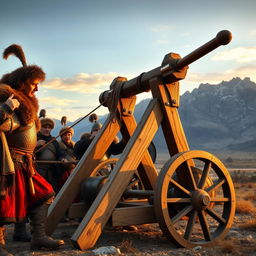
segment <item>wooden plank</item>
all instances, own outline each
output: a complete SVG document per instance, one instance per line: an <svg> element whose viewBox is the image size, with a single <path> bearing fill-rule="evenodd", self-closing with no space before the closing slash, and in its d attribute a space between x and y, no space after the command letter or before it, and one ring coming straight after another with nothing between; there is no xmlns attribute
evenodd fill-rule
<svg viewBox="0 0 256 256"><path fill-rule="evenodd" d="M89 210L90 206L83 202L78 202L80 203L74 203L69 207L68 212L68 216L70 219L74 219L84 217L87 211ZM124 201L120 201L116 209L121 208L126 208L138 206L143 206L148 205L148 200L126 200Z"/></svg>
<svg viewBox="0 0 256 256"><path fill-rule="evenodd" d="M169 152L171 156L181 152L189 151L189 147L185 133L179 116L178 109L178 104L172 104L172 100L178 101L178 97L177 93L179 92L179 81L171 84L163 84L159 78L155 78L150 81L151 89L153 97L160 99L162 109L165 117L162 122L161 125L165 138ZM189 175L190 168L187 166L195 166L194 161L192 160L188 160L186 166L181 166L179 171L176 172L179 180L180 184L186 184L186 187L194 187L190 179L188 179ZM171 89L167 87L178 87ZM171 95L172 92L175 95Z"/></svg>
<svg viewBox="0 0 256 256"><path fill-rule="evenodd" d="M65 183L60 191L57 195L54 201L49 208L48 215L46 223L46 234L51 235L57 225L68 208L72 203L79 192L81 183L84 179L90 177L91 173L95 168L102 158L110 145L113 141L116 135L120 129L120 124L117 120L113 122L113 118L109 115L108 119L106 121L103 126L100 130L79 162Z"/></svg>
<svg viewBox="0 0 256 256"><path fill-rule="evenodd" d="M156 182L158 174L158 173L153 162L149 153L147 149L141 160L141 162L138 167L138 173L140 177L145 189L151 190L154 189ZM122 124L121 132L124 137L126 137L130 138L134 132L137 126L136 120L134 116L132 115L123 115L122 118L123 126ZM119 106L120 112L124 104L126 107L127 103L127 99L121 99L121 103L122 107ZM157 118L161 119L162 115L162 114ZM128 110L128 107L124 108Z"/></svg>
<svg viewBox="0 0 256 256"><path fill-rule="evenodd" d="M166 87L171 86L176 87L180 86L178 82L171 84L164 84L156 78L155 78L150 81L152 94L154 98L155 97L161 100L161 106L165 117L162 122L162 127L165 138L167 145L169 151L171 156L175 155L177 153L183 152L189 150L189 146L187 141L183 127L180 120L177 107L172 107L172 98L169 94L170 91L179 91L174 89L169 91ZM177 99L177 95L175 95L176 101Z"/></svg>
<svg viewBox="0 0 256 256"><path fill-rule="evenodd" d="M144 206L135 206L129 207L115 208L115 209L112 214L112 226L122 226L137 225L157 222L154 211L154 206L152 205L146 205Z"/></svg>
<svg viewBox="0 0 256 256"><path fill-rule="evenodd" d="M109 176L109 182L105 183L101 190L71 239L75 246L83 250L84 249L92 248L95 244L101 234L104 227L125 190L140 162L143 156L154 136L162 119L162 114L157 99L152 100L144 114L142 119L137 128L130 139L114 169Z"/></svg>

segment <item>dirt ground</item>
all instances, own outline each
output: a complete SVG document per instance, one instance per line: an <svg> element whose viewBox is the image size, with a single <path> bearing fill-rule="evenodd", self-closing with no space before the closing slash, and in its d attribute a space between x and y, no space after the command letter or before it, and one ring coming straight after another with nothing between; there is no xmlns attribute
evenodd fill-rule
<svg viewBox="0 0 256 256"><path fill-rule="evenodd" d="M120 249L122 255L136 255L141 256L156 255L213 255L256 255L256 231L245 231L238 228L238 225L252 218L248 215L237 214L233 226L225 240L220 246L212 248L201 248L200 246L190 249L178 248L164 237L157 224L139 225L137 231L127 231L120 228L106 228L93 249L105 246L113 246ZM69 238L71 237L77 226L77 222L72 221L68 223L61 223L52 237L65 239L65 245L56 251L30 251L29 243L17 242L14 243L12 240L13 226L8 226L7 246L10 253L21 256L30 255L60 255L96 255L88 251L75 250Z"/></svg>
<svg viewBox="0 0 256 256"><path fill-rule="evenodd" d="M249 213L236 213L233 225L225 239L217 246L210 248L205 248L198 246L192 249L176 248L177 247L165 238L157 223L155 224L138 225L136 231L129 231L120 227L116 228L110 227L106 227L97 242L94 248L89 251L82 251L74 248L70 240L79 223L73 220L71 221L59 224L53 235L54 238L60 238L65 240L65 245L56 251L30 251L30 244L21 242L12 242L13 225L9 225L7 229L7 239L6 239L8 251L13 254L18 256L33 255L42 255L46 256L55 255L86 255L88 256L95 255L91 250L104 246L113 246L119 249L121 253L120 255L136 255L140 256L159 255L213 255L247 255L256 256L256 228L250 230L241 228L240 225L253 220L255 221L256 216ZM246 193L256 193L256 181L248 186L235 183L237 199ZM254 207L256 207L256 202L254 201Z"/></svg>

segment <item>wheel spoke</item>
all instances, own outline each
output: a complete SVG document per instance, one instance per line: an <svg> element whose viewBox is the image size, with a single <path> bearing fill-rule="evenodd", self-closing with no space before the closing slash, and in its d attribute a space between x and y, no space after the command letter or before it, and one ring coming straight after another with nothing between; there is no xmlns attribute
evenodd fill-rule
<svg viewBox="0 0 256 256"><path fill-rule="evenodd" d="M164 165L159 174L154 194L154 205L156 218L160 227L164 232L167 237L179 246L190 248L197 246L214 246L219 236L224 237L233 221L235 214L235 197L234 186L229 176L228 171L218 158L208 152L196 150L189 150L184 152L180 152L171 157L168 162Z"/></svg>
<svg viewBox="0 0 256 256"><path fill-rule="evenodd" d="M184 236L185 239L189 241L192 233L193 228L197 215L197 211L195 210L194 209L191 213L186 229Z"/></svg>
<svg viewBox="0 0 256 256"><path fill-rule="evenodd" d="M226 224L227 221L221 216L212 209L208 208L206 208L205 211L213 218L218 222L223 225Z"/></svg>
<svg viewBox="0 0 256 256"><path fill-rule="evenodd" d="M208 175L211 168L211 162L209 161L208 160L205 164L203 171L198 187L200 189L204 189Z"/></svg>
<svg viewBox="0 0 256 256"><path fill-rule="evenodd" d="M194 206L190 205L186 207L185 207L177 214L171 219L173 224L174 224L183 217L190 212L193 208L193 207Z"/></svg>
<svg viewBox="0 0 256 256"><path fill-rule="evenodd" d="M189 179L192 186L192 190L196 190L197 189L197 185L195 179L190 165L188 161L186 161L186 163L188 170L188 176L187 178Z"/></svg>
<svg viewBox="0 0 256 256"><path fill-rule="evenodd" d="M175 181L174 179L170 178L170 182L175 186L185 193L186 194L190 196L191 196L191 193L185 188Z"/></svg>
<svg viewBox="0 0 256 256"><path fill-rule="evenodd" d="M191 203L191 198L167 198L167 203Z"/></svg>
<svg viewBox="0 0 256 256"><path fill-rule="evenodd" d="M219 203L224 202L229 202L230 200L230 198L226 197L213 197L215 198L211 198L210 201L213 202L221 202Z"/></svg>
<svg viewBox="0 0 256 256"><path fill-rule="evenodd" d="M203 211L199 211L198 213L199 219L203 233L206 241L210 241L211 239L210 231L208 225L205 215L205 212Z"/></svg>
<svg viewBox="0 0 256 256"><path fill-rule="evenodd" d="M206 189L206 192L210 193L215 190L216 190L222 185L225 183L225 179L220 179L222 180L219 180L214 184Z"/></svg>

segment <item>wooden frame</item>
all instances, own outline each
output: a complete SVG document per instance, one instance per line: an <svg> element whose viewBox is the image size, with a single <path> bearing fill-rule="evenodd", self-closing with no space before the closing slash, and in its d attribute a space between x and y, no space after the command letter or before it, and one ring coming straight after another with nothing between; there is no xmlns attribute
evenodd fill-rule
<svg viewBox="0 0 256 256"><path fill-rule="evenodd" d="M60 191L49 209L46 225L47 234L52 234L61 218L68 209L75 215L77 210L86 213L71 239L75 247L82 249L88 249L94 246L102 232L107 222L111 219L113 225L127 225L147 223L151 223L156 221L152 205L141 201L124 207L117 207L130 181L137 170L145 189L154 191L158 178L158 174L148 151L149 146L161 124L170 155L170 157L189 150L188 143L178 114L179 100L179 80L184 79L189 64L222 44L227 44L231 39L229 33L217 33L217 37L210 41L182 59L178 54L170 53L165 56L162 66L141 75L129 81L125 78L119 77L112 82L110 90L103 93L100 97L100 101L109 108L110 113L105 123ZM79 192L81 183L88 177L95 175L93 172L119 131L127 143L125 148L114 168L111 172L107 181L103 186L93 202L90 206L78 205L71 207L73 201ZM150 102L138 125L133 114L136 101L136 94L149 90L152 92L153 98ZM196 189L195 181L191 172L191 166L195 166L192 158L186 161L186 165L181 166L178 173L178 178L192 189ZM116 100L117 104L113 111L113 104Z"/></svg>

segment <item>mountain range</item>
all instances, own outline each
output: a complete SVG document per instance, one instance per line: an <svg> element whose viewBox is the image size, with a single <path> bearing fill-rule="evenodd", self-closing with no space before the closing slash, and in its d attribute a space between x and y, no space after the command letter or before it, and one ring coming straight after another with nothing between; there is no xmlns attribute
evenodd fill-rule
<svg viewBox="0 0 256 256"><path fill-rule="evenodd" d="M209 151L216 151L220 152L231 151L256 152L256 84L248 78L234 78L229 81L224 81L216 85L210 84L201 84L191 92L187 91L180 98L180 106L178 110L180 117L189 145L190 149L197 149ZM92 124L86 119L74 127L75 132L74 141L77 141L82 133L90 131ZM153 140L158 152L163 152L167 151L163 134L160 128ZM135 110L135 118L139 121L151 99L145 99L137 104ZM55 120L56 127L52 133L56 136L61 126L59 120ZM107 116L99 116L99 121L103 123ZM72 126L72 123L67 124Z"/></svg>

